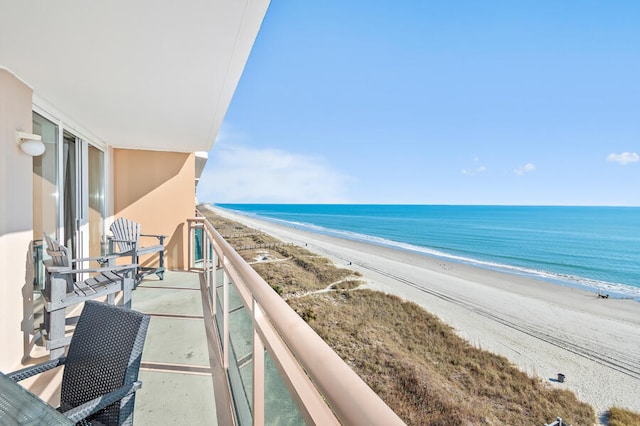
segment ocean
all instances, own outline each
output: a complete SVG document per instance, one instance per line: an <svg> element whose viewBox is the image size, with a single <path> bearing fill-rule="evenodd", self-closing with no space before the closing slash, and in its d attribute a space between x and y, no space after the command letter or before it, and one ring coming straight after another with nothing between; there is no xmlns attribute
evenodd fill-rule
<svg viewBox="0 0 640 426"><path fill-rule="evenodd" d="M219 207L319 233L368 242L495 270L542 279L558 284L602 292L614 297L640 299L640 207L492 206L406 205L215 204Z"/></svg>

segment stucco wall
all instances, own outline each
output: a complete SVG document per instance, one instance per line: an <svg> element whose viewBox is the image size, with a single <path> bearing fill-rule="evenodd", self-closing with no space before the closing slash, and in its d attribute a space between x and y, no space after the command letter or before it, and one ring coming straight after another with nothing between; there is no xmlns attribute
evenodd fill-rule
<svg viewBox="0 0 640 426"><path fill-rule="evenodd" d="M125 217L140 223L142 233L153 234L163 234L168 236L165 242L166 253L165 264L168 269L185 269L187 262L187 226L186 219L194 216L195 190L194 186L195 174L195 161L194 154L184 153L121 149L113 149L114 205L114 218ZM157 260L153 257L141 260L142 265L152 264ZM143 246L146 241L151 244L153 240L143 240Z"/></svg>
<svg viewBox="0 0 640 426"><path fill-rule="evenodd" d="M32 126L32 90L7 71L0 68L0 348L0 371L10 371L18 366L24 352L24 336L21 330L22 323L30 320L24 316L31 309L25 309L25 305L31 302L32 286L26 284L30 278L27 266L30 242L32 238L32 158L22 152L16 142L16 130L31 132ZM23 292L28 296L23 299Z"/></svg>

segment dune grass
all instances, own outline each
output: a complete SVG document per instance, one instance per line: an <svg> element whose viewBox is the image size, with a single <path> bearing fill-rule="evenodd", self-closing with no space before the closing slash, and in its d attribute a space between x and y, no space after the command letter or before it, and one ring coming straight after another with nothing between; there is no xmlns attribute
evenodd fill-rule
<svg viewBox="0 0 640 426"><path fill-rule="evenodd" d="M500 424L523 425L551 423L558 415L572 425L590 425L596 421L593 407L579 401L572 392L556 389L520 371L505 358L474 347L460 337L449 327L417 305L394 296L361 288L363 282L349 270L335 267L331 262L300 247L284 246L275 249L268 257L280 259L276 262L259 262L252 265L263 278L286 299L289 304L360 376L408 425L434 424L443 425ZM232 227L241 233L252 234L256 231L238 225L212 213L207 216L214 226ZM277 242L275 238L263 234L260 241ZM329 292L317 292L337 282ZM232 246L243 238L238 237L230 240ZM240 253L244 256L255 258L256 253Z"/></svg>
<svg viewBox="0 0 640 426"><path fill-rule="evenodd" d="M612 407L609 412L609 426L640 426L640 414L631 411L623 408L617 407Z"/></svg>
<svg viewBox="0 0 640 426"><path fill-rule="evenodd" d="M310 295L289 300L289 304L304 318L312 318L308 322L316 331L383 399L407 424L506 424L513 425L543 424L560 416L570 424L591 424L595 421L592 407L578 401L572 392L552 388L518 370L507 359L473 347L457 335L446 325L414 303L404 301L395 296L368 290L355 290Z"/></svg>

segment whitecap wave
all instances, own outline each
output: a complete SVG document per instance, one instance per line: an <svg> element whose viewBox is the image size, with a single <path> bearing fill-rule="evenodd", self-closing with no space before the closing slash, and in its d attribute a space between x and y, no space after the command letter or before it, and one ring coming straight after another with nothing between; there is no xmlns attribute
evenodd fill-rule
<svg viewBox="0 0 640 426"><path fill-rule="evenodd" d="M303 222L287 220L264 216L254 213L235 210L230 210L235 213L279 224L320 234L332 236L408 251L492 270L509 273L516 275L539 279L557 284L608 294L613 297L634 299L640 301L640 288L618 283L614 283L570 275L510 265L467 257L448 253L426 247L391 240L379 237L348 231L334 229Z"/></svg>

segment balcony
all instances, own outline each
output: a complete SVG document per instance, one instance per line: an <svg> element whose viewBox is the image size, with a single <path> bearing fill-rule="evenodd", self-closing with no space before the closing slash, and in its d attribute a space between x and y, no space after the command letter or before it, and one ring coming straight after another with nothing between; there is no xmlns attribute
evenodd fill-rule
<svg viewBox="0 0 640 426"><path fill-rule="evenodd" d="M162 282L153 276L145 279L133 294L132 308L152 315L142 359L140 375L143 385L136 398L135 423L140 425L163 424L201 424L205 419L207 424L217 424L216 420L225 412L217 413L215 402L214 379L219 372L220 365L217 361L215 348L210 347L211 317L203 315L207 310L201 287L200 274L191 272L179 272L169 271ZM228 424L222 416L219 424Z"/></svg>
<svg viewBox="0 0 640 426"><path fill-rule="evenodd" d="M141 365L140 376L143 386L136 396L135 424L239 424L243 425L284 424L402 424L401 420L322 340L222 238L204 217L189 219L189 234L190 272L167 271L162 282L154 276L147 277L132 294L132 309L151 314L151 319ZM48 377L47 399L55 404L61 373Z"/></svg>

